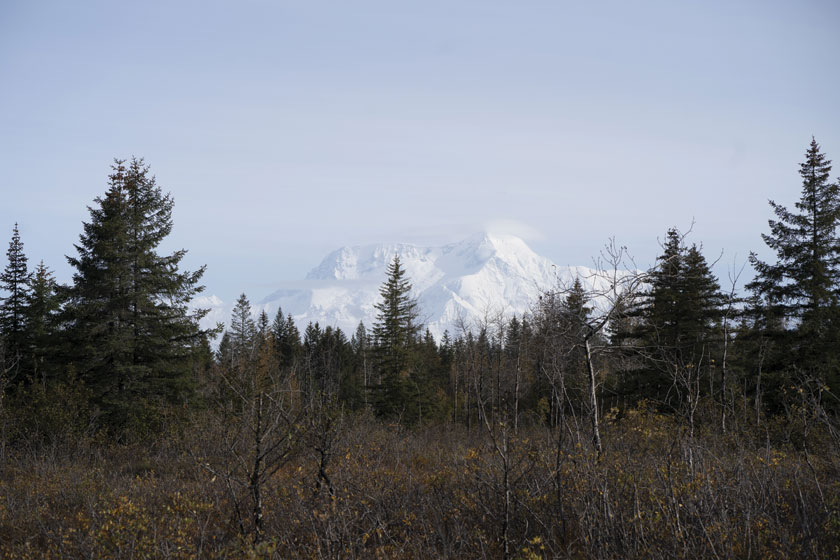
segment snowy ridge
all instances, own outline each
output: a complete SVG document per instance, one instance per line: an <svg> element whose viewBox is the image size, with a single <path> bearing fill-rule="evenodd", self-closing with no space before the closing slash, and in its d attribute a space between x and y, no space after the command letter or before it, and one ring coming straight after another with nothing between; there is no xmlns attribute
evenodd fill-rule
<svg viewBox="0 0 840 560"><path fill-rule="evenodd" d="M292 315L301 329L311 321L323 326L338 326L350 336L362 320L369 329L374 323L380 287L386 276L386 269L395 254L399 255L420 305L420 319L438 340L447 329L452 335L460 334L463 327L474 329L484 321L501 315L507 318L526 314L542 292L559 284L570 285L578 276L586 287L601 287L606 282L595 277L595 271L585 267L560 267L533 252L522 239L512 236L480 233L457 243L435 247L424 247L408 244L393 244L344 247L331 253L307 275L305 282L281 287L254 306L257 312L264 310L271 316L280 308Z"/></svg>

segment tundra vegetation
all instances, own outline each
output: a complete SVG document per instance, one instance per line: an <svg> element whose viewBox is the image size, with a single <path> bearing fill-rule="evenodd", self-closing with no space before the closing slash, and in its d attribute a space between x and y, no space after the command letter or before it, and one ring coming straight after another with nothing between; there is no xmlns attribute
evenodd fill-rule
<svg viewBox="0 0 840 560"><path fill-rule="evenodd" d="M59 285L43 262L30 272L19 226L14 226L0 289L0 557L19 558L788 558L840 556L840 209L840 184L830 180L830 164L814 140L801 163L802 190L793 210L771 201L774 216L763 238L770 258L751 255L755 276L741 291L736 270L723 288L699 246L675 228L666 231L660 256L651 270L639 271L622 247L610 241L601 254L597 283L585 278L545 291L525 317L491 316L436 339L418 323L418 308L401 262L395 256L383 281L376 323L348 335L333 326L299 325L282 311L254 316L247 295L240 296L227 329L201 330L203 312L190 306L204 271L180 271L184 250L162 255L157 249L172 229L172 197L162 192L142 160L115 161L106 193L94 201L70 263L75 271L71 285Z"/></svg>

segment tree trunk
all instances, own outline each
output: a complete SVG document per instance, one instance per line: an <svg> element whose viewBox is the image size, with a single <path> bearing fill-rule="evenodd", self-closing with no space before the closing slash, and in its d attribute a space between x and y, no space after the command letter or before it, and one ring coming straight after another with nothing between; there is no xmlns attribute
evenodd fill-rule
<svg viewBox="0 0 840 560"><path fill-rule="evenodd" d="M255 429L255 451L253 468L250 479L250 489L252 496L252 502L253 508L252 512L254 528L254 543L259 543L262 539L263 523L261 493L261 481L262 451L261 447L262 427L262 395L260 395L257 404L257 413Z"/></svg>
<svg viewBox="0 0 840 560"><path fill-rule="evenodd" d="M764 347L762 342L759 352L756 386L755 403L756 424L760 425L761 399L761 382L764 353Z"/></svg>
<svg viewBox="0 0 840 560"><path fill-rule="evenodd" d="M728 405L726 392L727 376L727 366L728 336L727 328L725 326L724 331L724 343L721 367L721 404L722 408L721 413L721 427L722 433L726 433L726 416Z"/></svg>
<svg viewBox="0 0 840 560"><path fill-rule="evenodd" d="M517 356L516 371L515 377L514 400L514 433L518 435L518 424L519 402L520 380L521 370L519 360L519 356Z"/></svg>
<svg viewBox="0 0 840 560"><path fill-rule="evenodd" d="M585 337L584 341L586 361L589 377L589 396L591 412L593 435L593 444L599 456L602 451L602 444L599 430L598 411L598 407L596 391L596 379L589 337Z"/></svg>
<svg viewBox="0 0 840 560"><path fill-rule="evenodd" d="M503 428L504 448L503 461L504 475L504 508L503 531L503 537L504 559L507 560L510 558L510 541L509 534L510 520L511 498L510 471L507 428Z"/></svg>

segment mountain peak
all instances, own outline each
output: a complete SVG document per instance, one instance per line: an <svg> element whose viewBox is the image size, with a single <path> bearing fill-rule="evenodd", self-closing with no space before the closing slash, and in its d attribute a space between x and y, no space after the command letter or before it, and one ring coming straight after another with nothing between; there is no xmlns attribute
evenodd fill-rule
<svg viewBox="0 0 840 560"><path fill-rule="evenodd" d="M421 246L406 243L345 246L332 252L307 274L307 280L360 280L378 278L382 281L382 271L397 254L406 265L409 275L424 277L439 265L446 269L458 269L473 268L495 257L507 260L533 259L538 256L519 238L511 235L492 234L488 232L479 232L455 243L438 247Z"/></svg>
<svg viewBox="0 0 840 560"><path fill-rule="evenodd" d="M472 236L464 241L477 247L477 252L484 252L488 251L498 256L503 257L531 258L537 256L524 240L516 236L508 234L499 234L487 232L483 232Z"/></svg>
<svg viewBox="0 0 840 560"><path fill-rule="evenodd" d="M379 289L386 276L386 268L395 255L399 255L421 309L421 319L438 339L446 329L454 333L465 323L474 327L491 315L500 313L506 316L524 315L543 290L555 286L557 273L572 274L571 270L561 271L549 260L533 252L523 240L513 235L479 232L457 242L440 246L421 246L405 243L347 246L333 251L308 273L304 284L277 290L262 301L261 306L268 312L280 307L303 325L310 321L339 327L351 333L361 320L370 327L375 321Z"/></svg>

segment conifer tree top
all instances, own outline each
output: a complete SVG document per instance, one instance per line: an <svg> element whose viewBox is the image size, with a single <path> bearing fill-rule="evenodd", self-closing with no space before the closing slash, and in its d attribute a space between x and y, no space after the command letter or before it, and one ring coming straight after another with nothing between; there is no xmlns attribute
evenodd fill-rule
<svg viewBox="0 0 840 560"><path fill-rule="evenodd" d="M821 151L813 137L799 171L802 181L801 193L793 211L771 199L770 203L776 218L769 220L770 233L762 234L762 239L776 254L776 263L763 262L754 252L749 258L758 275L748 288L772 301L787 315L800 315L807 310L814 310L837 304L837 291L840 284L840 243L837 236L837 228L840 223L840 186L829 181L831 163Z"/></svg>
<svg viewBox="0 0 840 560"><path fill-rule="evenodd" d="M7 254L8 259L7 264L0 276L0 288L8 294L4 297L0 297L0 335L6 338L15 352L22 341L25 319L24 311L29 290L29 282L31 277L27 265L28 260L24 252L17 222L15 223Z"/></svg>
<svg viewBox="0 0 840 560"><path fill-rule="evenodd" d="M409 349L416 342L421 326L417 321L419 314L417 300L411 295L411 285L400 262L399 255L395 256L388 268L386 279L380 290L381 299L375 306L378 312L373 331L373 338L378 350L383 371L392 374L398 374L407 366Z"/></svg>

